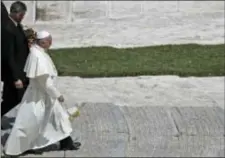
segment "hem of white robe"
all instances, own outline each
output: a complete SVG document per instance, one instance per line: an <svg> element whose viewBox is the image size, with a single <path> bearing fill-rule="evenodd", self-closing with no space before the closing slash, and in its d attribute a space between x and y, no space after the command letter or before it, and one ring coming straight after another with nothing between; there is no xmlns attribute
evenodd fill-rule
<svg viewBox="0 0 225 158"><path fill-rule="evenodd" d="M54 141L52 141L44 145L32 148L28 149L25 150L18 153L15 153L11 154L13 153L8 153L7 151L3 152L6 154L4 155L15 156L22 154L27 151L30 150L35 150L43 148L48 146L52 144L54 144L60 141L60 140L64 140L62 139L66 138L71 135L72 131L70 132L69 133L64 135L65 136L60 137Z"/></svg>

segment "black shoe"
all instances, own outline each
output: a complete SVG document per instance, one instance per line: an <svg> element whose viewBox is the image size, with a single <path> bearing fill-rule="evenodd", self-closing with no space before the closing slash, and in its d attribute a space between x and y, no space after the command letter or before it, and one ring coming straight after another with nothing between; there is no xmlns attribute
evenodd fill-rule
<svg viewBox="0 0 225 158"><path fill-rule="evenodd" d="M73 142L72 138L70 137L68 137L60 141L60 150L78 150L81 145L81 143L79 142Z"/></svg>

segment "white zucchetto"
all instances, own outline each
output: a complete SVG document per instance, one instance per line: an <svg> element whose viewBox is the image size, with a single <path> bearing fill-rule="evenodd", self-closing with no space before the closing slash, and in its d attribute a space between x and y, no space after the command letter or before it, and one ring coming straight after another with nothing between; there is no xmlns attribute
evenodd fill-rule
<svg viewBox="0 0 225 158"><path fill-rule="evenodd" d="M37 39L43 39L50 36L50 33L46 31L40 31L38 32L37 33Z"/></svg>

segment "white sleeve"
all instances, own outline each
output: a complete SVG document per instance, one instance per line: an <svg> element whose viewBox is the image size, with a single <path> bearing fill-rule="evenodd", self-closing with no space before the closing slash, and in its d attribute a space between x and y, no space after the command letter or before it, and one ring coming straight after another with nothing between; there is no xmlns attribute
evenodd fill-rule
<svg viewBox="0 0 225 158"><path fill-rule="evenodd" d="M54 85L52 78L48 75L43 75L38 77L37 76L36 80L40 86L47 94L56 99L57 98L61 96L61 94L58 90Z"/></svg>

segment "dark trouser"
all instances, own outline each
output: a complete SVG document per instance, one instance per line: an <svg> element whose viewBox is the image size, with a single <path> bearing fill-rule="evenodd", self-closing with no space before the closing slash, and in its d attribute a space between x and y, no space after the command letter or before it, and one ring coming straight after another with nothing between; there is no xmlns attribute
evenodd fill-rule
<svg viewBox="0 0 225 158"><path fill-rule="evenodd" d="M3 94L2 98L3 100L1 104L1 117L7 113L19 104L21 101L25 92L26 88L20 89L16 89L14 85L10 82L11 83L4 82L3 89Z"/></svg>

